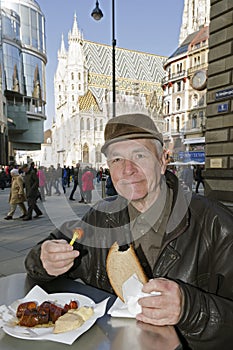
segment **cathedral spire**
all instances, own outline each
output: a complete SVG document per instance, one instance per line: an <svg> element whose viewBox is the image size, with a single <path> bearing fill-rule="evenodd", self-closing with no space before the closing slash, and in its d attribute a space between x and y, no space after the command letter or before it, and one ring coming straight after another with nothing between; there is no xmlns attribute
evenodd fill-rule
<svg viewBox="0 0 233 350"><path fill-rule="evenodd" d="M78 27L77 18L76 12L74 15L74 20L72 30L71 32L70 30L68 36L69 42L72 41L78 41L83 39L82 37L82 33L80 31Z"/></svg>
<svg viewBox="0 0 233 350"><path fill-rule="evenodd" d="M58 52L58 58L66 58L67 54L64 41L64 35L62 34L61 42L61 46L59 51Z"/></svg>
<svg viewBox="0 0 233 350"><path fill-rule="evenodd" d="M210 0L184 0L184 7L182 21L182 25L180 30L179 45L191 34L199 30L201 26L205 25L209 25L210 19Z"/></svg>

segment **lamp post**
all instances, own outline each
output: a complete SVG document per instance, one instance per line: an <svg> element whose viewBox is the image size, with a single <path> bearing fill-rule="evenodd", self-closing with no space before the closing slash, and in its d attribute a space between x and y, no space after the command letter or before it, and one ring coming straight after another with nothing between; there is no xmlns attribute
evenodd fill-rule
<svg viewBox="0 0 233 350"><path fill-rule="evenodd" d="M113 103L112 109L113 117L115 117L116 113L116 105L115 107L116 99L116 75L115 56L116 41L115 34L115 0L112 0L112 105ZM103 16L103 14L100 8L99 9L99 4L98 0L97 0L95 9L92 11L91 16L96 20L100 20Z"/></svg>

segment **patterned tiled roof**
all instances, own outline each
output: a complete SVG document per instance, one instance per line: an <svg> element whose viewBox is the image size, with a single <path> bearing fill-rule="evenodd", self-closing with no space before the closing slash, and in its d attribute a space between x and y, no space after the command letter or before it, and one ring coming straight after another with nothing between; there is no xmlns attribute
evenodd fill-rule
<svg viewBox="0 0 233 350"><path fill-rule="evenodd" d="M168 57L120 48L116 48L115 60L116 64L116 90L122 90L132 92L135 88L135 83L138 83L138 92L140 93L151 94L154 90L161 94L161 81L164 76L163 64ZM105 89L111 90L112 82L112 46L92 42L84 40L83 45L84 55L86 59L86 66L89 72L89 77L88 86L98 101L102 101L104 95Z"/></svg>
<svg viewBox="0 0 233 350"><path fill-rule="evenodd" d="M98 104L95 98L89 89L88 92L83 96L79 96L79 110L84 112L87 111L91 111L89 110L93 109L93 111L98 112L100 111Z"/></svg>

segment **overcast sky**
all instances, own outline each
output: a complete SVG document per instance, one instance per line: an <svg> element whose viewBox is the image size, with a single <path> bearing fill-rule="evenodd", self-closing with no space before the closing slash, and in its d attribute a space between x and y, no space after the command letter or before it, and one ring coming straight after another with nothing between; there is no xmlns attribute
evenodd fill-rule
<svg viewBox="0 0 233 350"><path fill-rule="evenodd" d="M178 46L180 30L182 19L184 0L115 0L115 25L117 45L119 47L167 56L171 55ZM67 41L68 33L72 28L75 13L76 13L79 28L83 31L84 39L111 45L112 43L112 0L99 0L99 5L105 16L99 21L94 21L90 14L95 7L96 0L37 0L46 19L46 37L48 62L46 70L47 92L47 120L45 124L45 129L50 128L52 119L55 115L54 106L54 99L53 80L57 65L57 53L60 47L62 34L64 34L66 48L68 48Z"/></svg>

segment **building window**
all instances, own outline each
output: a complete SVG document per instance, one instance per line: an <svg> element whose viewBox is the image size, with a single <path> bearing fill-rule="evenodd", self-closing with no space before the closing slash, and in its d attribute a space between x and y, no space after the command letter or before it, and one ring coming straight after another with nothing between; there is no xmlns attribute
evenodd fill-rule
<svg viewBox="0 0 233 350"><path fill-rule="evenodd" d="M97 131L98 130L97 125L97 119L95 119L94 122L94 130Z"/></svg>
<svg viewBox="0 0 233 350"><path fill-rule="evenodd" d="M177 82L177 92L181 91L181 81L179 82Z"/></svg>
<svg viewBox="0 0 233 350"><path fill-rule="evenodd" d="M74 84L72 84L72 90L74 90Z"/></svg>
<svg viewBox="0 0 233 350"><path fill-rule="evenodd" d="M101 118L100 123L100 131L103 131L103 120Z"/></svg>
<svg viewBox="0 0 233 350"><path fill-rule="evenodd" d="M182 71L182 63L178 63L177 66L177 73L181 73Z"/></svg>
<svg viewBox="0 0 233 350"><path fill-rule="evenodd" d="M72 71L71 76L71 80L74 80L74 73Z"/></svg>
<svg viewBox="0 0 233 350"><path fill-rule="evenodd" d="M74 95L72 95L72 101L74 101Z"/></svg>
<svg viewBox="0 0 233 350"><path fill-rule="evenodd" d="M81 80L81 73L79 71L78 76L78 80Z"/></svg>
<svg viewBox="0 0 233 350"><path fill-rule="evenodd" d="M83 147L83 162L85 163L89 163L89 148L86 142Z"/></svg>
<svg viewBox="0 0 233 350"><path fill-rule="evenodd" d="M168 118L166 121L166 132L169 132L170 128L170 122Z"/></svg>
<svg viewBox="0 0 233 350"><path fill-rule="evenodd" d="M78 84L78 89L80 92L81 88L81 84Z"/></svg>
<svg viewBox="0 0 233 350"><path fill-rule="evenodd" d="M84 120L85 119L81 118L80 123L80 128L83 132L84 128Z"/></svg>
<svg viewBox="0 0 233 350"><path fill-rule="evenodd" d="M90 130L90 119L88 117L87 122L87 130Z"/></svg>
<svg viewBox="0 0 233 350"><path fill-rule="evenodd" d="M179 117L176 117L176 132L179 132L180 130L180 121Z"/></svg>
<svg viewBox="0 0 233 350"><path fill-rule="evenodd" d="M194 114L192 116L192 128L197 128L197 116L198 115Z"/></svg>
<svg viewBox="0 0 233 350"><path fill-rule="evenodd" d="M198 96L199 95L195 94L193 96L193 107L197 107L198 105Z"/></svg>
<svg viewBox="0 0 233 350"><path fill-rule="evenodd" d="M181 99L179 98L177 98L176 103L176 109L177 111L181 109Z"/></svg>

